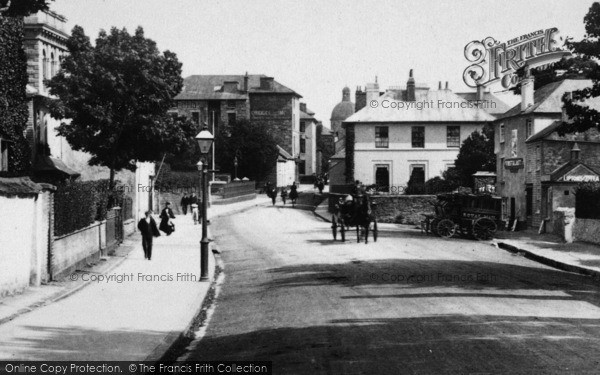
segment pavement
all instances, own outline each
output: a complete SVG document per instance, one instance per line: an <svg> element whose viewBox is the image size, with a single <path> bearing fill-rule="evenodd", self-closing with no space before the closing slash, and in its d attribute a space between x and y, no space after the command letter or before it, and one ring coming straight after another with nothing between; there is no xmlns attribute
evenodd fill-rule
<svg viewBox="0 0 600 375"><path fill-rule="evenodd" d="M223 263L223 280L214 312L202 338L191 345L186 360L272 361L274 374L552 374L560 373L595 374L600 373L600 360L596 357L600 347L600 294L597 281L582 275L561 271L494 247L489 242L460 238L447 239L426 235L414 227L393 225L389 229L381 227L377 242L356 243L352 232L345 243L333 240L329 223L316 218L312 212L278 204L259 207L237 215L217 218L212 225Z"/></svg>
<svg viewBox="0 0 600 375"><path fill-rule="evenodd" d="M140 236L137 232L125 239L113 256L100 259L97 263L75 272L66 279L52 282L0 300L0 360L158 360L186 333L202 305L211 283L199 282L201 225L193 225L191 215L178 215L175 220L177 230L170 236L163 235L155 239L152 260L144 260ZM209 207L209 219L228 216L271 201L263 195L254 200ZM211 254L209 258L210 280L214 277L215 259Z"/></svg>

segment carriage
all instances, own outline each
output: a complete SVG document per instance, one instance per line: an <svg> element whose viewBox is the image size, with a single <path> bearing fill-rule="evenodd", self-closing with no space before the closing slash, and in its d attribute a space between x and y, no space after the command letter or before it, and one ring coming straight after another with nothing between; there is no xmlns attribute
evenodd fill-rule
<svg viewBox="0 0 600 375"><path fill-rule="evenodd" d="M352 227L356 228L357 243L361 242L361 232L364 233L365 243L368 243L369 232L372 232L374 242L377 241L378 232L377 221L370 202L367 195L351 195L352 199L348 199L344 200L340 198L339 202L335 205L334 212L332 216L331 225L334 242L337 238L338 230L343 243L345 240L346 233Z"/></svg>
<svg viewBox="0 0 600 375"><path fill-rule="evenodd" d="M488 194L454 193L445 193L437 196L437 201L434 205L435 209L435 215L427 215L425 219L422 223L422 230L428 233L432 233L441 237L450 238L458 234L472 237L478 240L488 240L493 238L501 221L502 203L501 197Z"/></svg>

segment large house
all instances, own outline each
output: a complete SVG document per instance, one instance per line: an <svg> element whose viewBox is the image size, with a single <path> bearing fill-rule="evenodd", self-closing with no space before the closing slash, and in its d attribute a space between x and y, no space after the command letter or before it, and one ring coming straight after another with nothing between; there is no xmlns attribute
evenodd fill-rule
<svg viewBox="0 0 600 375"><path fill-rule="evenodd" d="M311 176L317 173L317 132L318 120L314 117L315 113L306 107L306 103L300 103L300 127L299 131L300 135L299 142L299 163L298 167L300 179L304 176Z"/></svg>
<svg viewBox="0 0 600 375"><path fill-rule="evenodd" d="M582 134L559 135L556 130L566 117L563 112L562 98L564 94L593 85L592 81L585 79L567 79L545 85L534 92L533 77L528 77L521 83L522 101L495 122L495 147L497 159L497 193L504 197L504 212L512 226L516 220L519 227L523 228L529 226L538 229L542 223L549 229L552 225L552 212L559 207L574 207L574 189L579 182L588 180L596 181L600 172L600 137L595 127ZM597 100L588 100L587 105L597 109L600 105Z"/></svg>
<svg viewBox="0 0 600 375"><path fill-rule="evenodd" d="M207 123L211 132L215 133L221 129L235 126L239 119L245 119L251 122L268 128L276 139L280 152L277 164L267 180L280 186L289 185L298 178L298 171L297 164L300 159L300 145L301 141L300 122L302 114L300 110L300 94L276 81L271 77L247 73L243 75L193 75L184 79L184 86L181 93L175 98L176 106L172 111L190 118L197 123Z"/></svg>
<svg viewBox="0 0 600 375"><path fill-rule="evenodd" d="M376 184L380 189L392 192L403 189L411 178L417 184L440 175L447 169L453 166L461 144L473 131L481 130L484 125L495 120L484 108L494 103L473 104L448 89L430 90L426 85L416 84L411 71L406 87L391 87L381 96L377 87L367 86L366 99L366 106L342 122L345 129L345 169L346 183L357 180L367 185Z"/></svg>

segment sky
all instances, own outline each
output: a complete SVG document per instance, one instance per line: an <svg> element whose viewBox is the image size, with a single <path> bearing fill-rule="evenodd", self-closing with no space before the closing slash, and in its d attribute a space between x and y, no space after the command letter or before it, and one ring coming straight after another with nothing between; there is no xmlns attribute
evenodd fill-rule
<svg viewBox="0 0 600 375"><path fill-rule="evenodd" d="M100 29L125 28L132 32L139 26L143 26L146 37L156 40L159 49L175 51L183 65L183 77L195 74L265 74L299 93L318 119L328 126L333 107L341 101L343 86L351 87L353 102L355 88L377 79L381 87L405 85L411 67L417 83L428 83L432 89L437 89L439 81L449 82L449 88L456 92L473 91L462 82L463 71L469 65L464 56L464 47L471 41L491 36L502 42L541 29L557 27L561 35L581 39L585 33L583 19L593 2L585 0L520 0L494 1L488 0L418 1L398 0L325 0L321 1L257 0L56 0L50 4L52 10L67 17L68 32L76 25L81 25L93 41ZM519 100L509 93L505 101L514 104ZM502 87L492 87L492 91L501 91Z"/></svg>

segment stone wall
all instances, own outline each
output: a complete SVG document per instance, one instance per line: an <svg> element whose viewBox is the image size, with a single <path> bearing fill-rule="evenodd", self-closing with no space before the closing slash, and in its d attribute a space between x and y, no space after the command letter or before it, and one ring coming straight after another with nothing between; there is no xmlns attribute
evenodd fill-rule
<svg viewBox="0 0 600 375"><path fill-rule="evenodd" d="M423 214L434 214L433 204L436 200L436 196L430 195L377 195L372 197L372 201L375 205L375 212L378 222L387 223L409 224L414 225L419 224L424 218Z"/></svg>
<svg viewBox="0 0 600 375"><path fill-rule="evenodd" d="M79 266L91 259L99 259L101 251L101 244L102 232L106 231L105 225L99 221L81 230L54 239L51 260L51 271L53 279L62 277L73 271Z"/></svg>
<svg viewBox="0 0 600 375"><path fill-rule="evenodd" d="M583 219L577 218L574 225L573 230L573 236L576 241L580 241L592 243L596 244L600 244L600 220L590 219Z"/></svg>

